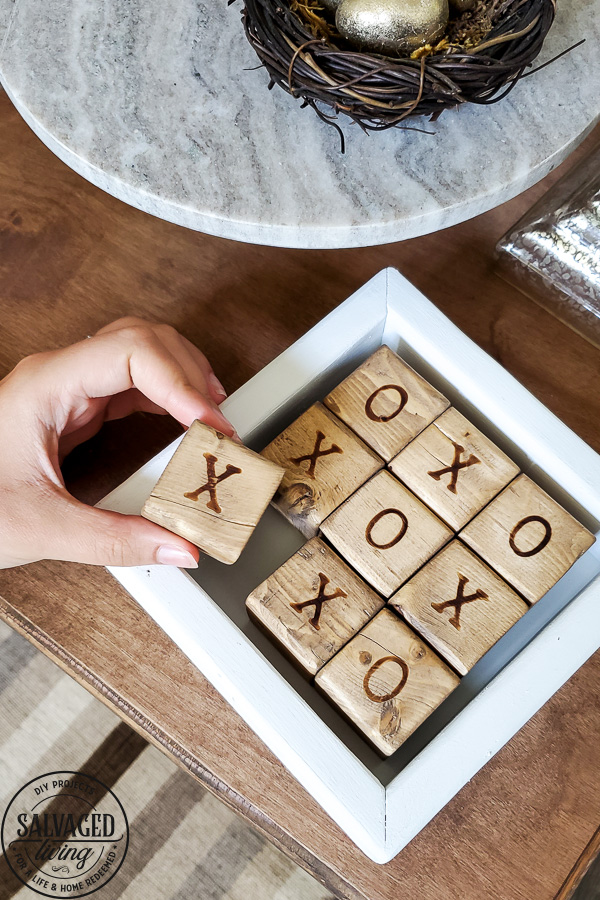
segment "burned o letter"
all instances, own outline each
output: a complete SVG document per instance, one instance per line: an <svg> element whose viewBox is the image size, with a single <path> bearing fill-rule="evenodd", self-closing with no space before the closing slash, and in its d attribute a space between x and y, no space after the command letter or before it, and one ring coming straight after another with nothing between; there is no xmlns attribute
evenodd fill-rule
<svg viewBox="0 0 600 900"><path fill-rule="evenodd" d="M365 413L372 421L385 423L393 419L402 411L408 400L408 395L405 389L398 385L392 384L387 384L378 388L370 395L365 404ZM399 401L398 406L395 411L387 415L377 415L373 410L373 403L380 393L389 390L396 391L399 395Z"/></svg>
<svg viewBox="0 0 600 900"><path fill-rule="evenodd" d="M399 657L394 655L390 655L381 658L372 665L364 676L363 685L364 690L368 698L374 702L381 703L391 700L398 695L405 685L409 674L409 668L405 661ZM386 662L394 663L398 665L402 672L401 678L398 684L391 692L381 695L375 694L370 687L370 680L374 673Z"/></svg>
<svg viewBox="0 0 600 900"><path fill-rule="evenodd" d="M408 527L408 522L404 513L397 509L393 508L388 508L381 511L374 516L368 524L365 533L365 538L370 545L378 549L388 549L397 544L404 536ZM396 536L386 543L378 543L372 536L373 529L380 520L387 515L395 515L399 517L400 521L400 527Z"/></svg>
<svg viewBox="0 0 600 900"><path fill-rule="evenodd" d="M510 535L509 542L511 548L515 554L521 557L530 557L540 552L546 547L550 540L552 535L552 529L550 523L542 517L537 515L531 515L521 519L513 529ZM516 542L516 537L522 528L526 525L534 522L540 523L544 529L544 535L536 546L529 550L522 550L517 547Z"/></svg>

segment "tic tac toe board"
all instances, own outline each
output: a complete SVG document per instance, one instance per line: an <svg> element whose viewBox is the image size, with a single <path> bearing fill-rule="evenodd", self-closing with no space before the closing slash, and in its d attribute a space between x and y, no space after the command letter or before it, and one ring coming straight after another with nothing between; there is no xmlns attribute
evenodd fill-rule
<svg viewBox="0 0 600 900"><path fill-rule="evenodd" d="M307 537L271 506L238 561L229 567L205 557L196 572L154 566L110 571L178 645L346 833L372 859L382 864L394 857L600 646L600 550L596 542L461 679L457 687L392 755L383 760L248 617L244 599L305 544ZM600 457L453 325L395 270L387 269L374 278L232 396L222 407L248 446L261 451L314 403L323 399L382 344L389 346L552 498L595 535L600 529ZM126 513L138 513L178 445L176 441L108 496L101 505ZM408 611L412 599L404 595L398 600Z"/></svg>

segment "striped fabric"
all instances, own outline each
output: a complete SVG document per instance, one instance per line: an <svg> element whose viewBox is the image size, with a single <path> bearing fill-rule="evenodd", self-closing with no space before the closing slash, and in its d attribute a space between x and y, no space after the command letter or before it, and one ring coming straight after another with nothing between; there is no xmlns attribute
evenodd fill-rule
<svg viewBox="0 0 600 900"><path fill-rule="evenodd" d="M309 900L334 900L328 892L163 755L147 743L90 694L0 620L0 820L14 793L32 777L55 770L80 771L94 775L113 789L127 812L130 828L129 852L118 874L96 895L104 900ZM30 900L35 894L15 877L0 854L0 900Z"/></svg>

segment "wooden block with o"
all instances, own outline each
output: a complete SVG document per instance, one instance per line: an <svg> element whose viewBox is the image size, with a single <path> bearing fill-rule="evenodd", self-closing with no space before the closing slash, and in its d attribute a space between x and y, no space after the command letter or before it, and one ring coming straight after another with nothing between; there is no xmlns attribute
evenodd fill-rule
<svg viewBox="0 0 600 900"><path fill-rule="evenodd" d="M582 525L527 476L522 474L517 478L461 531L460 538L487 562L526 599L533 603L540 599L569 569L575 562L595 541L595 537Z"/></svg>
<svg viewBox="0 0 600 900"><path fill-rule="evenodd" d="M388 597L453 536L451 530L414 495L389 472L384 470L374 476L324 521L321 527L322 532L344 558L383 596Z"/></svg>
<svg viewBox="0 0 600 900"><path fill-rule="evenodd" d="M291 657L307 675L313 675L373 616L383 607L384 601L376 594L330 549L319 538L313 538L249 595L246 604L249 615L273 637L284 652Z"/></svg>
<svg viewBox="0 0 600 900"><path fill-rule="evenodd" d="M142 516L195 543L202 551L222 562L230 564L237 560L281 481L283 469L203 423L195 420L189 428L142 509Z"/></svg>
<svg viewBox="0 0 600 900"><path fill-rule="evenodd" d="M504 488L519 472L519 468L492 442L455 409L450 408L413 440L390 464L391 471L415 493L452 528L458 531Z"/></svg>
<svg viewBox="0 0 600 900"><path fill-rule="evenodd" d="M390 604L459 674L464 675L528 609L527 605L510 586L457 539L444 548L418 572L390 599Z"/></svg>
<svg viewBox="0 0 600 900"><path fill-rule="evenodd" d="M449 406L449 401L394 353L389 347L383 345L332 391L324 400L325 405L358 434L360 438L388 462L418 434Z"/></svg>
<svg viewBox="0 0 600 900"><path fill-rule="evenodd" d="M389 609L383 609L335 656L318 672L315 681L319 687L385 757L393 753L439 705L459 683L459 678L421 638Z"/></svg>
<svg viewBox="0 0 600 900"><path fill-rule="evenodd" d="M274 502L280 511L308 538L316 536L320 524L328 515L383 465L382 460L351 431L319 402L312 406L263 450L261 455L286 469Z"/></svg>

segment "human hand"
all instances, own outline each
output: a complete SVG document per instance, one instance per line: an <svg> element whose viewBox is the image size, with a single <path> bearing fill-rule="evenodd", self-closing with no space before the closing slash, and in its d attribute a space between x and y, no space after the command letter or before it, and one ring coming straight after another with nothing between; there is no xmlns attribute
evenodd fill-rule
<svg viewBox="0 0 600 900"><path fill-rule="evenodd" d="M91 508L72 497L65 488L59 465L69 451L97 433L104 421L121 418L135 411L170 414L187 428L196 418L228 435L235 435L234 429L217 407L226 395L204 355L170 326L151 324L136 318L123 318L101 329L95 336L63 349L25 357L0 384L0 568L6 568L46 558L115 566L158 564L196 567L199 553L195 545L140 517Z"/></svg>

